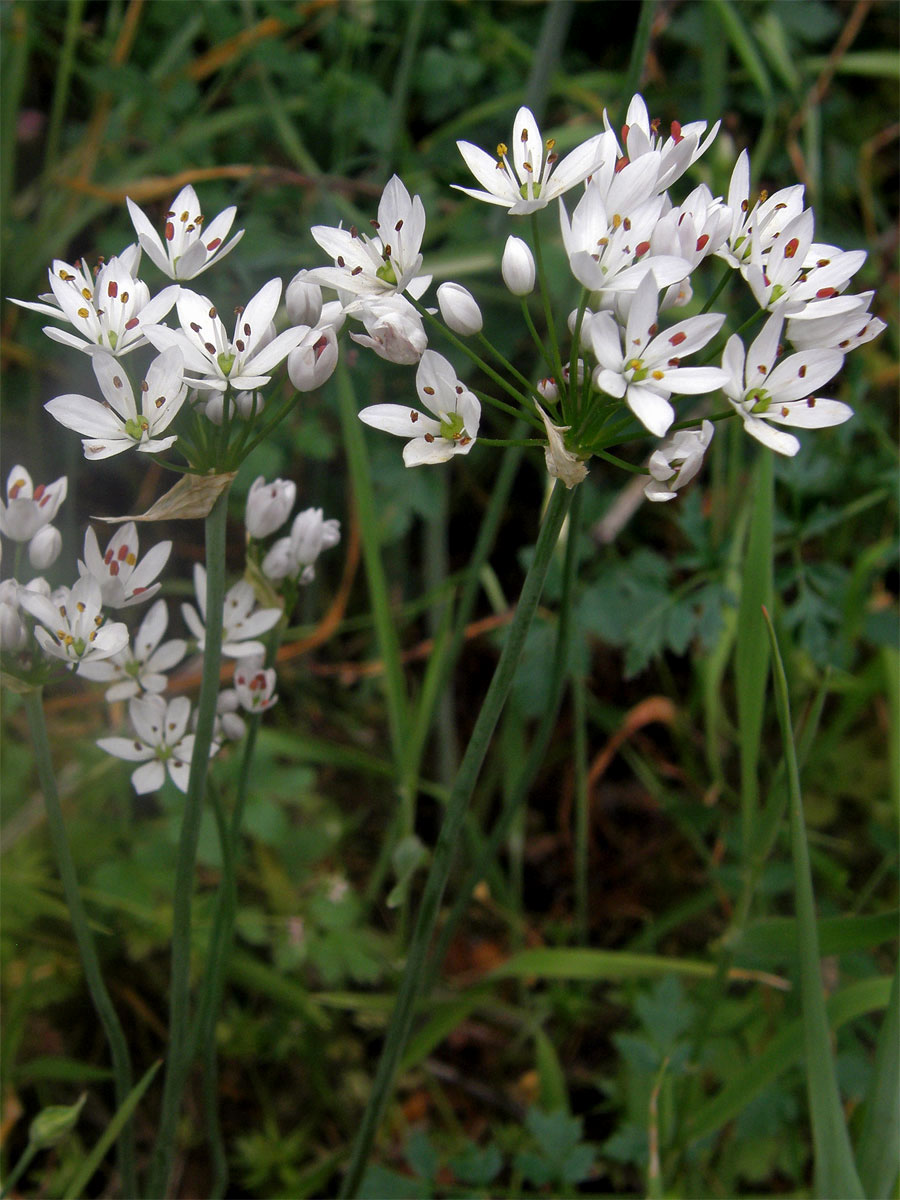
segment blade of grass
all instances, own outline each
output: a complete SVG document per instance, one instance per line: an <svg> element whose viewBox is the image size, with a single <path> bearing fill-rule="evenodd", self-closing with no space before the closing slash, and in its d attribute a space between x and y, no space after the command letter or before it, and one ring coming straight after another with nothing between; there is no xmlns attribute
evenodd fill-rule
<svg viewBox="0 0 900 1200"><path fill-rule="evenodd" d="M63 1200L76 1200L85 1194L85 1187L103 1159L108 1150L119 1136L162 1064L162 1060L157 1060L134 1087L115 1114L104 1132L88 1156L80 1166L64 1195Z"/></svg>
<svg viewBox="0 0 900 1200"><path fill-rule="evenodd" d="M801 1061L803 1053L803 1038L802 1021L798 1018L781 1029L764 1048L748 1055L748 1065L741 1070L715 1095L692 1112L686 1122L686 1140L692 1143L709 1136L739 1114L751 1100L776 1080L785 1071ZM830 1027L833 1031L863 1015L885 1008L889 1000L890 980L874 978L854 983L829 998L826 1008Z"/></svg>
<svg viewBox="0 0 900 1200"><path fill-rule="evenodd" d="M748 541L742 576L735 658L740 755L741 793L741 841L743 860L746 866L751 854L759 805L759 776L761 741L769 660L769 652L762 612L764 606L771 608L773 589L773 549L774 455L767 451L758 458Z"/></svg>
<svg viewBox="0 0 900 1200"><path fill-rule="evenodd" d="M867 1196L878 1197L894 1194L900 1168L900 1090L897 1085L900 1068L900 968L894 976L890 997L878 1041L873 1074L865 1101L864 1118L857 1151L860 1178Z"/></svg>
<svg viewBox="0 0 900 1200"><path fill-rule="evenodd" d="M864 1194L857 1172L838 1091L822 983L815 905L798 768L794 743L787 682L775 632L767 611L763 612L771 646L776 703L781 729L788 776L792 857L794 870L802 1017L809 1105L812 1126L817 1194L827 1199L854 1200Z"/></svg>
<svg viewBox="0 0 900 1200"><path fill-rule="evenodd" d="M363 556L379 647L384 665L384 680L392 745L392 755L398 780L402 778L405 750L410 732L408 698L395 622L389 599L387 581L381 557L378 515L365 440L349 372L343 363L339 363L336 374L338 400L345 447L353 485L353 493L359 517ZM403 835L414 832L414 797L405 790L400 797L403 813Z"/></svg>

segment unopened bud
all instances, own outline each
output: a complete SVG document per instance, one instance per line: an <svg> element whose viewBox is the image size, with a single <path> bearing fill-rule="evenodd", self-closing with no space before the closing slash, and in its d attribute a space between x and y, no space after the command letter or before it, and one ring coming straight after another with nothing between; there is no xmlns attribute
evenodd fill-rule
<svg viewBox="0 0 900 1200"><path fill-rule="evenodd" d="M530 248L522 239L509 235L501 261L501 271L504 282L512 294L518 296L525 296L533 292L535 281L535 264Z"/></svg>
<svg viewBox="0 0 900 1200"><path fill-rule="evenodd" d="M452 331L462 336L469 336L481 331L483 324L483 318L479 307L472 294L458 283L446 282L437 287L437 298L443 320Z"/></svg>
<svg viewBox="0 0 900 1200"><path fill-rule="evenodd" d="M265 538L283 525L292 510L296 497L296 486L294 482L277 479L267 484L263 476L259 476L251 486L246 505L245 524L250 536L258 539Z"/></svg>
<svg viewBox="0 0 900 1200"><path fill-rule="evenodd" d="M46 525L31 538L28 548L28 555L31 565L37 570L45 570L55 562L62 548L62 538L60 533L53 525Z"/></svg>
<svg viewBox="0 0 900 1200"><path fill-rule="evenodd" d="M74 1105L66 1106L50 1106L36 1116L29 1127L29 1142L37 1148L47 1148L55 1145L63 1139L74 1129L87 1096L85 1091Z"/></svg>
<svg viewBox="0 0 900 1200"><path fill-rule="evenodd" d="M559 395L559 388L554 378L550 377L546 377L538 381L537 386L537 392L546 403L556 403Z"/></svg>
<svg viewBox="0 0 900 1200"><path fill-rule="evenodd" d="M338 360L338 347L334 328L330 325L323 327L312 327L298 347L290 353L287 359L288 374L295 388L302 392L312 391L323 385L330 377L334 371Z"/></svg>
<svg viewBox="0 0 900 1200"><path fill-rule="evenodd" d="M302 269L292 280L286 289L285 300L288 318L292 325L306 325L311 327L317 324L321 315L323 302L321 288L317 283L307 281L308 271Z"/></svg>

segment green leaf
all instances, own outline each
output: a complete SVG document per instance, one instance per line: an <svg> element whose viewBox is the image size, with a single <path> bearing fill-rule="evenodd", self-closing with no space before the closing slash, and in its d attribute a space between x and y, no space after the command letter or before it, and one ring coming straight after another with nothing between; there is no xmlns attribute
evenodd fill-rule
<svg viewBox="0 0 900 1200"><path fill-rule="evenodd" d="M497 1146L492 1144L482 1148L470 1142L462 1153L450 1158L448 1164L460 1182L477 1187L486 1187L498 1176L503 1166L503 1157Z"/></svg>
<svg viewBox="0 0 900 1200"><path fill-rule="evenodd" d="M894 1193L900 1168L900 1089L896 1086L900 1069L900 969L895 973L887 1010L877 1044L873 1077L864 1102L864 1117L857 1153L860 1177L867 1197L887 1196Z"/></svg>
<svg viewBox="0 0 900 1200"><path fill-rule="evenodd" d="M817 922L821 954L833 955L855 950L874 948L895 938L900 918L900 910L860 917L850 916L823 918ZM794 962L797 954L797 922L792 918L776 918L757 920L746 927L739 942L735 943L734 950L739 959L769 964Z"/></svg>
<svg viewBox="0 0 900 1200"><path fill-rule="evenodd" d="M801 994L807 1087L813 1136L816 1180L821 1196L835 1200L863 1198L863 1191L856 1169L838 1090L825 1006L815 908L798 768L794 744L787 682L775 633L767 612L763 609L772 650L776 701L787 768L790 805L791 845L794 870Z"/></svg>
<svg viewBox="0 0 900 1200"><path fill-rule="evenodd" d="M405 902L411 884L417 870L428 858L428 850L416 834L409 834L399 840L393 850L392 859L397 881L386 899L386 903L389 908L396 908Z"/></svg>
<svg viewBox="0 0 900 1200"><path fill-rule="evenodd" d="M568 1090L564 1073L554 1046L542 1029L538 1028L535 1032L535 1044L538 1076L540 1084L540 1104L543 1109L570 1112Z"/></svg>

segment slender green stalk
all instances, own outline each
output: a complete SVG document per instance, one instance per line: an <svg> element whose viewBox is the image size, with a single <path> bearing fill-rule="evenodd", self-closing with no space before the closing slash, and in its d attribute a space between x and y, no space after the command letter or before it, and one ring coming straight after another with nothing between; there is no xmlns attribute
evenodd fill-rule
<svg viewBox="0 0 900 1200"><path fill-rule="evenodd" d="M550 358L559 387L563 387L563 371L561 355L553 315L551 297L544 265L537 214L533 212L530 217L532 233L532 241L537 275L547 328L547 334L550 344Z"/></svg>
<svg viewBox="0 0 900 1200"><path fill-rule="evenodd" d="M522 385L528 395L533 391L533 383L490 342L483 333L483 331L475 335L480 344L499 361L502 366Z"/></svg>
<svg viewBox="0 0 900 1200"><path fill-rule="evenodd" d="M455 930L469 906L471 894L478 881L484 877L500 846L507 840L516 818L522 811L528 792L543 761L555 727L568 671L573 623L572 618L578 551L577 523L574 504L567 541L555 647L547 700L523 765L510 788L502 809L480 851L478 858L469 869L452 905L444 919L431 956L425 994L433 987Z"/></svg>
<svg viewBox="0 0 900 1200"><path fill-rule="evenodd" d="M572 673L573 718L575 737L574 742L575 794L574 865L575 899L575 926L578 945L586 946L589 941L588 885L589 851L589 798L587 780L587 741L585 699L586 682L580 673Z"/></svg>
<svg viewBox="0 0 900 1200"><path fill-rule="evenodd" d="M121 1107L129 1095L132 1085L132 1070L126 1039L102 976L99 959L82 900L57 789L40 690L26 693L24 700L51 837L65 896L89 991L109 1044L112 1061L117 1106ZM129 1122L124 1128L117 1146L118 1167L121 1172L123 1195L137 1196L133 1125Z"/></svg>
<svg viewBox="0 0 900 1200"><path fill-rule="evenodd" d="M345 365L341 360L336 371L338 401L344 440L360 525L363 555L378 642L385 668L384 677L393 755L399 778L401 774L409 725L408 697L394 615L389 599L387 582L381 557L378 515L367 452L351 380ZM411 834L414 827L414 799L404 788L400 798L403 811L403 834Z"/></svg>
<svg viewBox="0 0 900 1200"><path fill-rule="evenodd" d="M557 369L549 352L533 321L526 297L521 297L521 310L525 324L528 329L535 347L549 369L553 371ZM564 386L562 378L557 375L557 384L562 392Z"/></svg>
<svg viewBox="0 0 900 1200"><path fill-rule="evenodd" d="M639 88L649 48L656 0L643 0L641 7L627 71L623 81L623 97L626 105L634 94Z"/></svg>
<svg viewBox="0 0 900 1200"><path fill-rule="evenodd" d="M45 143L43 172L46 186L54 169L58 157L61 131L75 59L75 51L81 29L81 23L85 0L68 0L65 29L55 80L52 106Z"/></svg>
<svg viewBox="0 0 900 1200"><path fill-rule="evenodd" d="M816 1194L828 1200L855 1200L864 1196L854 1161L838 1090L821 974L821 959L811 871L807 843L798 765L794 742L787 682L774 629L767 611L762 609L771 648L776 705L781 729L788 781L791 841L794 876L801 1000L808 1097L815 1155Z"/></svg>
<svg viewBox="0 0 900 1200"><path fill-rule="evenodd" d="M150 1169L148 1197L156 1198L165 1196L174 1153L181 1099L193 1055L190 1033L190 969L192 908L196 857L219 687L225 583L225 551L228 489L216 501L206 520L206 620L202 676L194 746L177 857L173 909L169 1022L169 1042L158 1136Z"/></svg>
<svg viewBox="0 0 900 1200"><path fill-rule="evenodd" d="M33 1142L29 1142L13 1169L6 1178L0 1191L0 1200L5 1200L6 1196L10 1193L27 1169L36 1154L42 1147Z"/></svg>
<svg viewBox="0 0 900 1200"><path fill-rule="evenodd" d="M524 641L533 619L562 523L569 508L570 493L557 481L546 512L534 554L502 652L447 804L444 819L433 855L431 868L419 903L418 917L369 1101L357 1138L340 1196L349 1197L357 1195L369 1153L390 1095L398 1065L410 1031L417 998L423 981L427 952L470 799L493 732L509 691Z"/></svg>

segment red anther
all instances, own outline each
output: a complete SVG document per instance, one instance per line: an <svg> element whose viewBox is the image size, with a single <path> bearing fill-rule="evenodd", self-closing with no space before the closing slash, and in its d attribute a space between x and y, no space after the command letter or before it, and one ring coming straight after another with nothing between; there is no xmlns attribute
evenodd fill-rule
<svg viewBox="0 0 900 1200"><path fill-rule="evenodd" d="M630 127L627 123L623 124L621 132L622 138L623 143L627 143Z"/></svg>
<svg viewBox="0 0 900 1200"><path fill-rule="evenodd" d="M34 489L33 496L33 500L40 502L46 490L45 485L40 484Z"/></svg>
<svg viewBox="0 0 900 1200"><path fill-rule="evenodd" d="M793 238L784 246L784 258L793 258L795 255L799 247L799 239Z"/></svg>
<svg viewBox="0 0 900 1200"><path fill-rule="evenodd" d="M129 553L128 545L123 543L119 548L117 554L118 559L122 561L126 559Z"/></svg>
<svg viewBox="0 0 900 1200"><path fill-rule="evenodd" d="M402 218L397 221L394 228L395 232L399 232L403 226L403 220Z"/></svg>
<svg viewBox="0 0 900 1200"><path fill-rule="evenodd" d="M671 134L676 144L682 140L681 126L678 121L672 121L670 127Z"/></svg>
<svg viewBox="0 0 900 1200"><path fill-rule="evenodd" d="M623 156L618 158L615 165L615 173L620 172L629 162L628 156Z"/></svg>
<svg viewBox="0 0 900 1200"><path fill-rule="evenodd" d="M146 586L137 586L132 589L132 594L137 595L141 594L147 590Z"/></svg>
<svg viewBox="0 0 900 1200"><path fill-rule="evenodd" d="M206 247L208 252L212 252L216 249L221 245L222 239L220 238L214 238Z"/></svg>
<svg viewBox="0 0 900 1200"><path fill-rule="evenodd" d="M171 221L167 221L165 228L165 235L166 239L170 241L174 239L174 226Z"/></svg>
<svg viewBox="0 0 900 1200"><path fill-rule="evenodd" d="M410 421L415 424L419 418L419 413L415 410L410 410Z"/></svg>
<svg viewBox="0 0 900 1200"><path fill-rule="evenodd" d="M837 294L835 287L824 287L826 288L819 289L816 294L816 298L829 298Z"/></svg>
<svg viewBox="0 0 900 1200"><path fill-rule="evenodd" d="M798 378L805 378L807 371L807 365L803 364L798 371Z"/></svg>
<svg viewBox="0 0 900 1200"><path fill-rule="evenodd" d="M829 259L823 259L825 258L817 260L816 267L823 267L829 265L830 261Z"/></svg>
<svg viewBox="0 0 900 1200"><path fill-rule="evenodd" d="M686 340L686 334L684 331L680 331L669 338L670 343L674 346L680 345L684 341Z"/></svg>
<svg viewBox="0 0 900 1200"><path fill-rule="evenodd" d="M816 397L811 397L806 400L807 407L811 408L815 407L816 401Z"/></svg>
<svg viewBox="0 0 900 1200"><path fill-rule="evenodd" d="M112 280L108 284L108 295L110 298L114 298L117 296L118 288L116 281Z"/></svg>
<svg viewBox="0 0 900 1200"><path fill-rule="evenodd" d="M709 240L709 234L705 234L697 239L696 248L698 252L703 250L707 244Z"/></svg>
<svg viewBox="0 0 900 1200"><path fill-rule="evenodd" d="M316 361L319 359L324 352L328 344L328 338L324 335L313 345Z"/></svg>
<svg viewBox="0 0 900 1200"><path fill-rule="evenodd" d="M130 330L138 326L140 320L136 317L134 317L128 321L125 326L125 330Z"/></svg>
<svg viewBox="0 0 900 1200"><path fill-rule="evenodd" d="M113 553L112 549L107 549L103 560L105 565L109 565L113 557Z"/></svg>
<svg viewBox="0 0 900 1200"><path fill-rule="evenodd" d="M114 577L118 575L120 570L118 562L114 561L109 564L109 574Z"/></svg>
<svg viewBox="0 0 900 1200"><path fill-rule="evenodd" d="M669 359L667 363L669 367L677 368L680 364L680 357L674 357Z"/></svg>
<svg viewBox="0 0 900 1200"><path fill-rule="evenodd" d="M650 241L642 241L635 247L635 253L636 257L640 257L647 253L650 248Z"/></svg>

